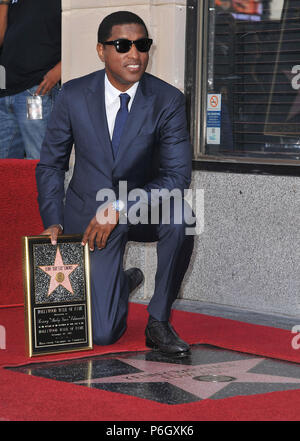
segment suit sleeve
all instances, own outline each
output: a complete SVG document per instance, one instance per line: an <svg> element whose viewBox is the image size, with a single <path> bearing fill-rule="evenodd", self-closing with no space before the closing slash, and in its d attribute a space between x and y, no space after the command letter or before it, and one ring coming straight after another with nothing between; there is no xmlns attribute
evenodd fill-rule
<svg viewBox="0 0 300 441"><path fill-rule="evenodd" d="M63 224L64 181L66 172L69 168L69 161L73 143L73 137L67 102L67 92L65 87L63 87L57 98L49 121L41 151L40 161L36 168L36 177L38 193L38 200L40 212L45 229L54 224Z"/></svg>
<svg viewBox="0 0 300 441"><path fill-rule="evenodd" d="M185 96L179 91L168 106L161 120L161 124L159 130L158 149L159 147L159 172L157 176L143 187L142 195L140 199L140 203L145 203L149 205L158 205L160 201L153 198L152 190L167 190L166 194L176 189L181 191L182 196L185 189L189 188L191 180L192 162L192 149L187 128L185 100ZM128 209L137 202L128 201ZM142 197L146 194L146 200Z"/></svg>

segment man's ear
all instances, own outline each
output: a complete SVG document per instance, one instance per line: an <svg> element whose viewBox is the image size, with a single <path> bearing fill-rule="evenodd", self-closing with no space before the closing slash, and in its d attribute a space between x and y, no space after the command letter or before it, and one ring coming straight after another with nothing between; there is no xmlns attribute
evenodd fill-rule
<svg viewBox="0 0 300 441"><path fill-rule="evenodd" d="M101 61L103 62L105 61L104 52L104 45L101 43L97 43L97 47L96 47L98 55Z"/></svg>

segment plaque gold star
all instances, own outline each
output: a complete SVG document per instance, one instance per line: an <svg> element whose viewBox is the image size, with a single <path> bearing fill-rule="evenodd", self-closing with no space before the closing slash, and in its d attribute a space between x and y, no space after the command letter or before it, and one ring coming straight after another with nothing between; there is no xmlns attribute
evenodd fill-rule
<svg viewBox="0 0 300 441"><path fill-rule="evenodd" d="M59 247L57 247L56 255L54 265L40 266L38 267L51 277L47 297L49 297L54 290L60 285L62 286L72 294L74 294L70 281L69 276L78 266L78 264L72 264L74 265L69 264L65 265L63 262Z"/></svg>

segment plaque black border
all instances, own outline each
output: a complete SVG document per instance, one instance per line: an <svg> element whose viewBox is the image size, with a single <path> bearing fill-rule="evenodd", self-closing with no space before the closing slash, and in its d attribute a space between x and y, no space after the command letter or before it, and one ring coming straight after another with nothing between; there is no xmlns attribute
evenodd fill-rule
<svg viewBox="0 0 300 441"><path fill-rule="evenodd" d="M29 357L71 352L93 349L92 336L91 301L90 286L90 271L89 252L87 243L83 248L83 263L85 275L85 299L83 300L68 302L64 301L61 305L57 302L50 302L46 304L35 304L34 267L33 245L37 244L41 245L46 244L51 244L51 240L49 236L22 236L23 260L24 307L25 315L25 344L26 352ZM54 344L51 346L35 348L34 339L35 329L34 314L36 308L75 306L78 304L84 305L85 311L86 343L78 342L63 344ZM81 243L82 235L62 235L57 238L57 245L65 243Z"/></svg>

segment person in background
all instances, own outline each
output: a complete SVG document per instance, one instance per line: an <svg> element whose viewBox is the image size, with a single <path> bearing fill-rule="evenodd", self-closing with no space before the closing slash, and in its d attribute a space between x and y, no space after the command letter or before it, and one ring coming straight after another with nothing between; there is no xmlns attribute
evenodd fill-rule
<svg viewBox="0 0 300 441"><path fill-rule="evenodd" d="M59 91L61 76L61 0L0 0L0 63L5 73L5 88L0 90L0 158L16 158L39 159L41 147L49 117L56 97Z"/></svg>

